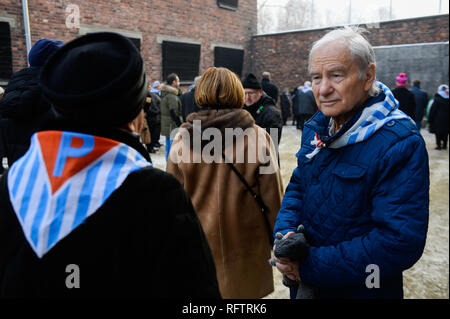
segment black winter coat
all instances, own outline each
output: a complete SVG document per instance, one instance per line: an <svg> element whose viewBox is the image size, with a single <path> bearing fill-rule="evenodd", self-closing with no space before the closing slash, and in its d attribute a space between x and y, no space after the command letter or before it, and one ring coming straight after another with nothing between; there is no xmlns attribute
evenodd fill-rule
<svg viewBox="0 0 450 319"><path fill-rule="evenodd" d="M246 106L245 108L253 117L255 121L255 124L265 129L270 135L270 128L278 128L278 144L281 138L283 123L279 110L276 108L274 100L269 96L263 92L262 97L254 104L250 106Z"/></svg>
<svg viewBox="0 0 450 319"><path fill-rule="evenodd" d="M411 91L404 87L398 87L394 89L393 88L392 92L394 96L399 102L399 109L409 116L410 117L415 121L415 114L416 110L415 99L414 95Z"/></svg>
<svg viewBox="0 0 450 319"><path fill-rule="evenodd" d="M214 263L210 249L190 199L179 182L173 176L157 169L148 167L130 174L119 188L115 190L102 206L56 245L40 259L36 255L27 241L10 201L7 185L7 173L3 175L0 182L0 297L61 298L154 298L159 299L220 298ZM148 159L148 154L138 140L130 134L120 130L107 130L81 128L64 124L48 128L93 134L122 142L138 150L141 155ZM79 267L79 288L67 289L66 280L69 275L65 267L73 263Z"/></svg>
<svg viewBox="0 0 450 319"><path fill-rule="evenodd" d="M449 99L445 99L438 94L436 94L433 102L430 108L429 117L430 128L430 132L433 133L442 135L445 134L449 134Z"/></svg>
<svg viewBox="0 0 450 319"><path fill-rule="evenodd" d="M275 104L277 103L278 99L278 94L279 90L277 86L272 83L267 79L263 79L261 82L261 86L264 92L274 100Z"/></svg>
<svg viewBox="0 0 450 319"><path fill-rule="evenodd" d="M196 103L195 100L195 86L193 89L181 95L180 99L182 104L182 114L184 122L186 122L186 119L189 114L196 112L198 112L200 109Z"/></svg>
<svg viewBox="0 0 450 319"><path fill-rule="evenodd" d="M298 112L298 114L305 114L312 115L317 111L317 107L314 95L312 91L312 90L305 92L298 90L297 93L296 103L299 105L295 107Z"/></svg>
<svg viewBox="0 0 450 319"><path fill-rule="evenodd" d="M283 95L280 95L280 100L283 123L288 117L292 116L291 115L291 102L289 98L290 97L285 94L281 94Z"/></svg>
<svg viewBox="0 0 450 319"><path fill-rule="evenodd" d="M428 94L424 91L417 87L413 87L410 91L414 94L416 107L415 116L415 120L416 122L420 122L422 120L426 110L428 102Z"/></svg>
<svg viewBox="0 0 450 319"><path fill-rule="evenodd" d="M0 101L0 157L7 157L9 167L25 153L29 146L31 137L48 118L52 116L52 112L48 112L50 105L43 97L39 84L40 67L29 67L15 73L10 80L6 89L4 96Z"/></svg>

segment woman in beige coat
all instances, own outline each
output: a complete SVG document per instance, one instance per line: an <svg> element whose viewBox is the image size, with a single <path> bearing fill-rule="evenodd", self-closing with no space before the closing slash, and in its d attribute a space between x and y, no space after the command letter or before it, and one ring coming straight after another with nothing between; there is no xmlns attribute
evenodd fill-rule
<svg viewBox="0 0 450 319"><path fill-rule="evenodd" d="M271 256L271 246L269 242L266 218L272 230L281 202L283 193L280 173L274 145L270 136L265 130L256 125L250 113L242 109L244 104L244 90L238 77L226 68L209 68L203 75L196 87L195 98L198 105L202 110L189 116L174 140L166 170L177 177L190 196L212 250L216 266L220 290L223 298L262 298L273 291L273 275L268 260ZM268 209L264 216L259 205L231 167L223 160L222 153L246 180L256 194L260 195ZM234 132L235 136L230 140L230 132Z"/></svg>

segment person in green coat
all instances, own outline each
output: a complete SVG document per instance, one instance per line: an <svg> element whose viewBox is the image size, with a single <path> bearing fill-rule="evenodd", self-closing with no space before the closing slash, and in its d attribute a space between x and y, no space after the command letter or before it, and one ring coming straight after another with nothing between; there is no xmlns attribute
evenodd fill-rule
<svg viewBox="0 0 450 319"><path fill-rule="evenodd" d="M179 88L180 82L178 75L173 73L166 78L166 84L161 85L161 135L166 136L165 157L167 162L171 146L173 139L171 136L175 136L176 132L170 133L174 130L180 126L182 122L182 110L181 103L179 96L181 92Z"/></svg>

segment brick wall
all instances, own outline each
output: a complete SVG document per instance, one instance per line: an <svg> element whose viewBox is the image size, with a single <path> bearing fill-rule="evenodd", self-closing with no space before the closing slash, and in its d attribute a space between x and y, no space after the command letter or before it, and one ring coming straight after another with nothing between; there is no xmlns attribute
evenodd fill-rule
<svg viewBox="0 0 450 319"><path fill-rule="evenodd" d="M248 55L252 36L256 33L256 0L250 0L240 1L236 11L219 8L216 0L193 0L189 1L179 0L76 0L28 0L32 44L42 37L54 38L66 41L73 39L80 35L80 29L67 29L65 23L67 15L66 9L69 4L78 5L80 10L80 23L83 28L95 27L132 32L141 35L141 53L145 61L146 71L150 81L161 80L162 70L162 60L161 43L158 43L158 38L165 37L193 40L201 43L200 73L204 71L214 63L214 52L211 45L218 44L242 47L245 51L244 60L244 73L249 64ZM26 46L24 32L21 0L2 0L0 4L0 21L12 21L11 34L13 61L13 72L17 71L27 66L26 57Z"/></svg>
<svg viewBox="0 0 450 319"><path fill-rule="evenodd" d="M319 39L332 28L319 29L263 35L257 35L253 37L253 51L252 55L253 61L253 72L260 78L263 71L269 71L272 75L272 81L282 89L296 87L303 84L309 78L307 71L309 50L313 42ZM449 41L449 14L436 16L401 20L387 22L371 25L360 25L366 27L370 32L368 39L373 46L377 46L435 42L444 42Z"/></svg>

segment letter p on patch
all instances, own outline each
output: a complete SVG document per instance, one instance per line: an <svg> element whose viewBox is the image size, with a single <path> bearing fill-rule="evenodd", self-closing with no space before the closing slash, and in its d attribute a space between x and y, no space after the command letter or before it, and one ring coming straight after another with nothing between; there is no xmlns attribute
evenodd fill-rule
<svg viewBox="0 0 450 319"><path fill-rule="evenodd" d="M75 133L63 132L61 139L57 157L52 176L57 177L61 177L66 163L67 158L71 157L73 158L82 157L86 156L91 153L94 147L95 142L94 137L90 135L80 134Z"/></svg>

